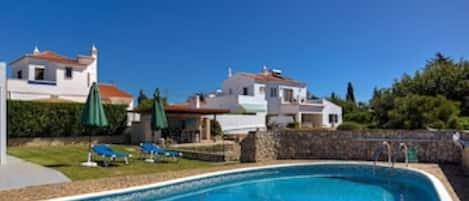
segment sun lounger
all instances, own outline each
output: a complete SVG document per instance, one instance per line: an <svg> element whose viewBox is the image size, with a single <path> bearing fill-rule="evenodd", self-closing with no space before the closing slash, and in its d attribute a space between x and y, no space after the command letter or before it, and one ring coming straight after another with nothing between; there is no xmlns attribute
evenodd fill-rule
<svg viewBox="0 0 469 201"><path fill-rule="evenodd" d="M182 153L176 151L168 150L161 148L157 145L156 145L152 143L146 142L140 144L140 150L142 154L150 154L150 159L146 159L149 161L152 161L154 156L155 157L157 158L157 162L160 158L160 156L166 156L175 158L183 156L182 155Z"/></svg>
<svg viewBox="0 0 469 201"><path fill-rule="evenodd" d="M121 152L114 151L109 145L101 144L94 144L96 145L92 145L92 150L95 154L104 158L104 165L108 167L109 161L112 161L118 158L123 158L125 162L125 164L128 164L128 160L129 154ZM111 160L106 160L109 159Z"/></svg>

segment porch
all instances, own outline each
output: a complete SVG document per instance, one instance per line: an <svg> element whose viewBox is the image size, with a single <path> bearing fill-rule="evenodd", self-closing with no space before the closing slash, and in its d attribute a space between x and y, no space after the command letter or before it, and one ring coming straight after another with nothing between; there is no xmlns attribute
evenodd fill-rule
<svg viewBox="0 0 469 201"><path fill-rule="evenodd" d="M229 112L228 110L215 108L192 108L188 106L171 105L169 106L165 106L165 110L168 122L168 128L164 129L161 131L153 133L150 122L151 120L151 115L150 110L143 110L131 111L134 112L140 113L140 122L133 122L131 129L131 143L136 144L146 141L154 141L158 142L162 139L171 140L176 143L198 143L211 142L212 140L211 132L210 117L217 118L215 116Z"/></svg>

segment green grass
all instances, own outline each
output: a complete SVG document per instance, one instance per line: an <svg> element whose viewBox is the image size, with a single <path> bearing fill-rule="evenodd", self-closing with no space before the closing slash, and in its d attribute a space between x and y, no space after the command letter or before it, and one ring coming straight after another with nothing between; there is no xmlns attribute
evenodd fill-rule
<svg viewBox="0 0 469 201"><path fill-rule="evenodd" d="M125 165L122 159L112 163L109 167L100 167L92 168L80 166L80 162L86 161L88 149L87 145L66 145L64 146L34 146L27 147L23 146L17 147L12 147L8 148L8 154L21 158L25 160L58 170L73 180L93 179L100 178L118 176L143 174L154 173L159 173L169 171L176 171L199 168L206 168L216 166L216 163L206 162L193 160L181 159L177 161L172 161L172 159L163 157L161 162L157 163L147 163L142 160L137 160L138 153L136 147L137 146L119 145L112 145L113 149L126 152L132 154L133 156L129 161L129 165ZM98 161L102 160L99 156Z"/></svg>

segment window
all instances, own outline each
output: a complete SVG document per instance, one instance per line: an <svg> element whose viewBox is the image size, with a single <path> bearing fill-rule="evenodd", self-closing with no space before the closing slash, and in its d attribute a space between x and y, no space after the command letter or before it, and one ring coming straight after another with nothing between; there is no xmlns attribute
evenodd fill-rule
<svg viewBox="0 0 469 201"><path fill-rule="evenodd" d="M232 89L230 87L229 91L229 95L232 95L233 93Z"/></svg>
<svg viewBox="0 0 469 201"><path fill-rule="evenodd" d="M293 102L293 90L291 89L283 89L283 98L284 102Z"/></svg>
<svg viewBox="0 0 469 201"><path fill-rule="evenodd" d="M248 88L247 87L243 87L242 95L248 95Z"/></svg>
<svg viewBox="0 0 469 201"><path fill-rule="evenodd" d="M265 93L265 87L259 87L259 93L260 95L264 95Z"/></svg>
<svg viewBox="0 0 469 201"><path fill-rule="evenodd" d="M44 68L35 68L35 75L34 73L35 77L34 76L35 80L44 80L45 70Z"/></svg>
<svg viewBox="0 0 469 201"><path fill-rule="evenodd" d="M16 72L18 73L16 75L18 76L15 76L19 79L22 79L23 77L23 72L24 71L20 70Z"/></svg>
<svg viewBox="0 0 469 201"><path fill-rule="evenodd" d="M332 123L330 124L334 123L338 123L338 115L336 114L329 114L329 123Z"/></svg>
<svg viewBox="0 0 469 201"><path fill-rule="evenodd" d="M72 79L73 73L72 67L65 67L65 78L68 79Z"/></svg>
<svg viewBox="0 0 469 201"><path fill-rule="evenodd" d="M278 93L277 95L278 91L277 93L277 88L270 88L270 96L273 97L277 97Z"/></svg>

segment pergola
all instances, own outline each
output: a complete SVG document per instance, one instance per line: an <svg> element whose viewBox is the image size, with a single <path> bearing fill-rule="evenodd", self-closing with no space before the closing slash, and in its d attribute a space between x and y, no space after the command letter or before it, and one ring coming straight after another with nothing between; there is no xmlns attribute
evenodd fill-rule
<svg viewBox="0 0 469 201"><path fill-rule="evenodd" d="M6 112L6 78L6 63L2 62L0 62L0 165L5 165L7 161L6 160L7 154L6 156L7 142L7 134L6 127L7 129Z"/></svg>

